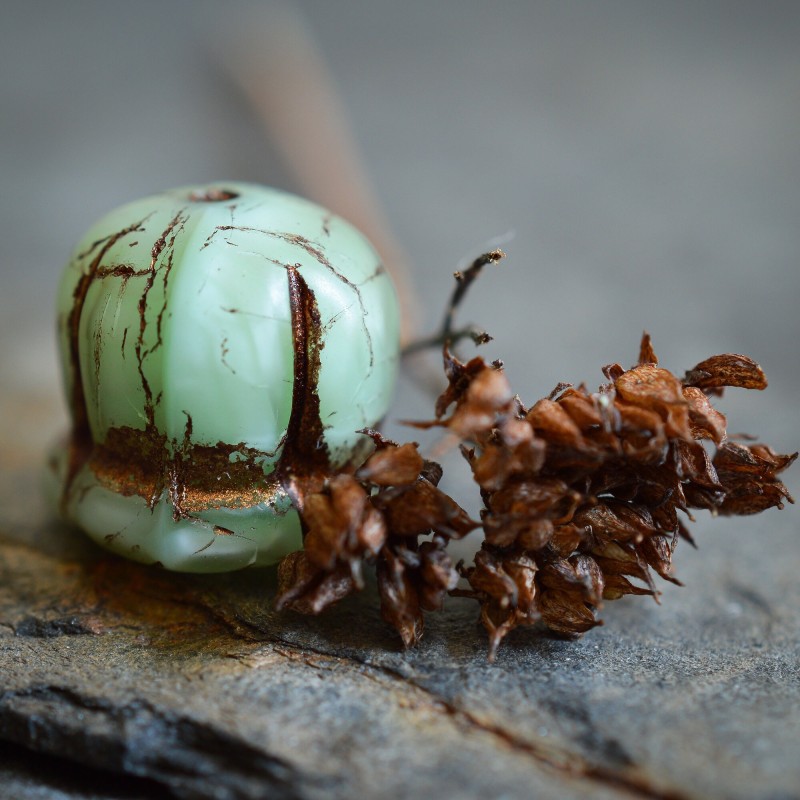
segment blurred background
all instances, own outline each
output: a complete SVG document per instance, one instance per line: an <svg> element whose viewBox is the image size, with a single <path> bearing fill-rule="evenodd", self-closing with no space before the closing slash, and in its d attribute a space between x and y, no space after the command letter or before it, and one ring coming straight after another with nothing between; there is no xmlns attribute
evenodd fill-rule
<svg viewBox="0 0 800 800"><path fill-rule="evenodd" d="M504 360L516 391L530 404L560 381L600 383L602 364L635 362L642 329L649 329L662 364L680 374L708 355L729 351L749 354L765 368L771 386L762 394L731 390L721 403L733 431L749 431L787 451L800 448L800 315L800 4L793 2L649 2L637 0L466 3L453 0L298 0L294 3L182 0L132 2L3 0L0 46L0 445L8 460L24 435L35 454L66 425L55 357L53 310L57 278L75 243L94 220L115 205L179 184L226 179L258 181L309 194L348 216L368 199L374 235L388 243L390 228L402 248L418 291L418 333L430 333L438 324L455 269L499 243L509 255L501 267L489 269L463 309L461 320L477 322L495 336L482 354ZM402 380L389 431L399 435L396 419L428 417L431 399L408 380ZM304 174L291 145L294 135L323 158ZM324 177L324 159L333 160L342 174ZM349 186L343 175L357 166L363 174ZM308 75L297 54L306 54L315 65ZM796 469L786 477L791 490L800 487Z"/></svg>

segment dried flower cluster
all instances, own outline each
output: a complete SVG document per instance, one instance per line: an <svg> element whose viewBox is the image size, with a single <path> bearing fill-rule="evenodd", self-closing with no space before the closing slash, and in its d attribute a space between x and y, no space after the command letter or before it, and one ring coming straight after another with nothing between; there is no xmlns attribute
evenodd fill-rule
<svg viewBox="0 0 800 800"><path fill-rule="evenodd" d="M716 356L697 365L681 380L660 366L645 333L637 365L627 371L615 364L604 369L608 382L593 394L583 386L559 385L553 393L527 410L513 394L502 371L476 358L465 365L445 355L450 386L440 400L438 422L470 445L463 448L482 493L484 542L471 567L461 569L471 588L465 593L481 602L482 620L490 635L492 656L503 637L516 626L543 622L550 630L565 636L579 636L596 625L600 603L629 594L657 595L651 571L672 582L671 561L678 539L693 540L678 513L701 507L722 514L753 514L791 499L777 475L797 457L778 455L764 445L747 446L726 441L726 418L709 404L709 396L728 386L763 389L767 384L762 371L752 360L740 355ZM443 420L444 410L453 404L453 413ZM704 442L717 448L712 459Z"/></svg>
<svg viewBox="0 0 800 800"><path fill-rule="evenodd" d="M443 325L444 363L448 386L436 402L435 421L415 424L420 428L443 427L460 445L480 489L484 506L479 524L437 487L442 468L420 456L416 443L399 445L370 430L376 450L356 471L333 476L322 491L308 495L300 512L305 530L304 550L292 554L280 564L278 607L316 614L363 585L363 564L375 565L383 618L397 629L407 647L417 642L423 630L423 612L439 609L447 592L473 597L480 603L482 621L490 636L490 659L505 636L517 626L541 623L562 636L579 636L598 624L601 602L632 594L658 596L651 570L672 583L672 555L680 538L695 544L679 513L691 518L692 507L720 514L753 514L793 499L777 477L798 455L778 455L765 445L734 443L727 439L725 417L709 403L725 386L764 389L767 382L759 366L746 356L728 354L708 358L679 378L659 365L648 334L643 336L637 365L627 370L614 363L603 370L608 382L596 392L562 383L528 410L511 390L499 361L489 364L479 357L464 363L451 354L453 310L483 266L503 256L497 250L478 259L459 281ZM485 537L472 566L454 566L446 549L449 540L460 538L480 526ZM456 589L459 575L468 583L469 589Z"/></svg>
<svg viewBox="0 0 800 800"><path fill-rule="evenodd" d="M304 549L288 555L279 566L279 595L276 607L316 614L363 586L362 566L365 562L375 566L383 618L397 629L406 647L415 644L423 632L423 612L440 609L447 591L454 589L459 577L446 548L449 539L462 537L478 526L455 501L437 487L442 474L439 465L421 458L416 443L396 444L374 431L363 431L374 439L375 451L354 474L342 473L331 478L323 491L307 495L300 515L305 528ZM420 536L432 538L420 543Z"/></svg>

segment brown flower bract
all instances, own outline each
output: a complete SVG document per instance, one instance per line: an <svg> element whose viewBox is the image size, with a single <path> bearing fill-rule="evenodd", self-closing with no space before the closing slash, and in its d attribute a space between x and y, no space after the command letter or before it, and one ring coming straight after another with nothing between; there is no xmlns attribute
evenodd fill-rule
<svg viewBox="0 0 800 800"><path fill-rule="evenodd" d="M463 593L480 601L482 620L489 633L491 658L502 640L515 626L541 623L560 635L577 637L599 623L597 614L602 602L629 594L658 595L650 570L673 583L672 555L680 538L693 541L678 512L690 515L689 508L706 508L722 514L753 514L792 499L777 476L797 457L778 455L766 446L727 442L725 417L710 405L709 395L720 395L724 386L764 389L767 381L756 363L741 355L719 355L701 362L681 380L659 365L648 334L643 335L638 363L627 371L614 363L603 370L609 382L595 392L563 384L527 411L514 396L501 370L476 358L463 366L445 349L445 366L451 382L437 403L438 423L466 441L464 452L485 500L482 521L485 538L472 566L460 569L471 588ZM718 446L711 458L703 440Z"/></svg>
<svg viewBox="0 0 800 800"><path fill-rule="evenodd" d="M322 492L308 494L300 515L305 529L304 549L285 558L279 566L279 594L276 607L316 614L363 586L362 570L364 563L375 566L383 618L397 629L406 647L416 643L424 630L424 612L439 609L447 592L454 588L459 577L445 548L449 539L463 536L478 526L454 501L437 487L442 468L422 458L415 443L397 445L374 431L362 431L372 437L377 448L355 473L331 476Z"/></svg>

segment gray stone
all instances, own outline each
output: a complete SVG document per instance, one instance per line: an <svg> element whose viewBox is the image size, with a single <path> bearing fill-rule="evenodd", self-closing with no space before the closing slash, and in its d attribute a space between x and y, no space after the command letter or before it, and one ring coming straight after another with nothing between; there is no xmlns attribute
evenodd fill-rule
<svg viewBox="0 0 800 800"><path fill-rule="evenodd" d="M165 788L152 781L100 772L69 762L48 756L44 756L4 742L0 751L0 800L87 800L166 800L172 796Z"/></svg>

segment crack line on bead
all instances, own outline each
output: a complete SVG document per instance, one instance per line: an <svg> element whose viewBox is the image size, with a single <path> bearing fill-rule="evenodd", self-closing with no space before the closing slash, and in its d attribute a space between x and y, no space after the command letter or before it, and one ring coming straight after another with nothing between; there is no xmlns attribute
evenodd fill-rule
<svg viewBox="0 0 800 800"><path fill-rule="evenodd" d="M244 232L259 233L298 246L311 256L322 266L341 281L356 294L362 314L361 320L369 351L369 358L370 368L374 367L374 352L372 338L366 320L368 312L358 285L354 283L336 269L321 249L310 240L300 235L246 226L225 225L216 227L206 240L201 250L209 244L218 231L234 230Z"/></svg>
<svg viewBox="0 0 800 800"><path fill-rule="evenodd" d="M62 506L67 503L70 491L76 476L89 457L91 449L91 435L85 394L80 369L80 323L88 292L97 277L103 259L115 244L132 233L144 231L144 224L152 216L152 212L133 224L95 242L83 253L77 257L77 262L85 259L100 247L99 251L79 278L73 291L73 306L64 322L69 340L69 354L68 369L70 373L71 410L73 421L73 434L70 441L67 467L62 492Z"/></svg>
<svg viewBox="0 0 800 800"><path fill-rule="evenodd" d="M221 359L221 363L234 375L236 375L236 370L231 366L227 360L227 356L231 349L227 346L229 341L226 335L220 343Z"/></svg>
<svg viewBox="0 0 800 800"><path fill-rule="evenodd" d="M320 340L321 326L315 297L296 267L290 266L287 270L294 356L294 378L292 386L292 404L282 452L273 473L281 482L296 508L302 510L304 495L309 488L315 488L330 470L329 452L324 440L324 426L321 419L318 386L320 366L320 354L323 344Z"/></svg>
<svg viewBox="0 0 800 800"><path fill-rule="evenodd" d="M147 281L138 303L140 325L135 350L140 378L145 397L145 411L148 427L155 427L155 406L160 401L160 397L154 401L151 387L144 371L144 360L162 344L162 319L167 306L167 284L174 260L174 248L177 235L183 229L188 218L183 216L185 209L181 208L176 214L153 245ZM156 342L148 350L144 346L144 338L147 327L146 317L148 296L155 283L160 258L164 268L163 283L164 298L163 304L156 321ZM167 250L166 261L164 259L164 250Z"/></svg>

